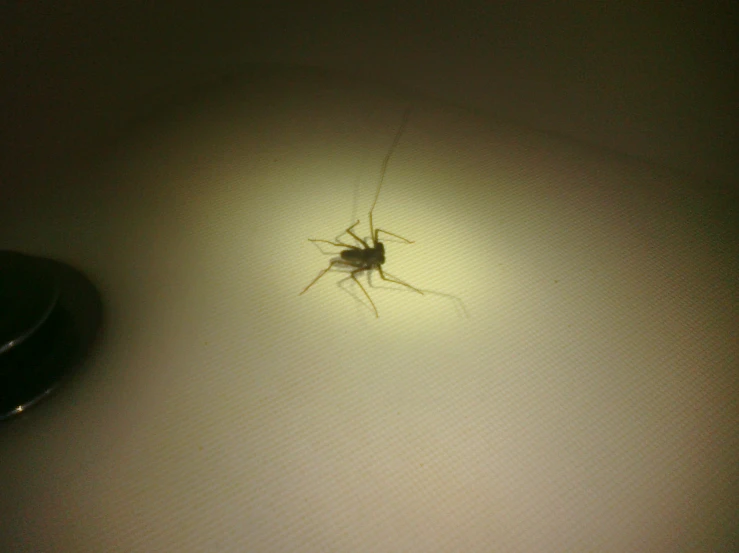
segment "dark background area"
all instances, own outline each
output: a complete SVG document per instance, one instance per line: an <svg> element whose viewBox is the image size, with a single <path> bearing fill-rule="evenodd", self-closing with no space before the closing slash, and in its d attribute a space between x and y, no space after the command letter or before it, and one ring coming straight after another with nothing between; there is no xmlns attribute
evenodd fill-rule
<svg viewBox="0 0 739 553"><path fill-rule="evenodd" d="M136 2L120 4L76 0L68 2L5 3L0 11L2 186L41 186L75 171L107 141L112 140L138 111L180 84L254 63L301 65L345 73L364 79L406 88L479 111L499 120L555 133L679 169L707 181L737 187L739 117L737 107L737 6L731 1L689 1L659 5L646 2L480 2L280 2Z"/></svg>

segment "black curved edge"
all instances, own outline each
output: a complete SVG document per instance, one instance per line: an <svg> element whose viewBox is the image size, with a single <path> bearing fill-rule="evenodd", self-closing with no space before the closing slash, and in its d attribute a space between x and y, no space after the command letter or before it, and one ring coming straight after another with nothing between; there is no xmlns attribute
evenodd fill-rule
<svg viewBox="0 0 739 553"><path fill-rule="evenodd" d="M53 309L41 326L21 344L0 356L0 421L19 415L48 396L65 381L80 370L99 333L103 317L102 301L97 289L82 272L64 263L50 259L30 256L26 256L42 271L52 274L58 285L59 296ZM4 256L26 255L16 252L0 251L0 259Z"/></svg>

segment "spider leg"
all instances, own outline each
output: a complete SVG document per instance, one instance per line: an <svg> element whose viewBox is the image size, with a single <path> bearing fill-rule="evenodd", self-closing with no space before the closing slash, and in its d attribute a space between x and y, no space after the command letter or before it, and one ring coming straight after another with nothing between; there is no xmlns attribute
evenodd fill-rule
<svg viewBox="0 0 739 553"><path fill-rule="evenodd" d="M359 286L369 301L372 306L374 311L377 318L379 318L379 313L373 301L364 287L361 283L356 277L356 274L368 270L367 268L359 268L351 271L351 277Z"/></svg>
<svg viewBox="0 0 739 553"><path fill-rule="evenodd" d="M310 241L316 243L326 243L338 247L353 249L357 250L361 250L362 248L352 245L347 244L340 242L332 242L327 240L319 239L307 239Z"/></svg>
<svg viewBox="0 0 739 553"><path fill-rule="evenodd" d="M407 287L417 292L423 296L424 292L402 281L386 277L380 265L377 265L377 268L382 279L386 281L396 283Z"/></svg>
<svg viewBox="0 0 739 553"><path fill-rule="evenodd" d="M375 241L377 242L378 238L378 234L381 232L399 239L402 240L407 243L410 244L414 243L414 241L409 240L396 234L380 229L376 229L375 234Z"/></svg>
<svg viewBox="0 0 739 553"><path fill-rule="evenodd" d="M353 232L354 227L361 221L358 220L344 232L349 234L355 239L359 242L368 250L369 246L366 242Z"/></svg>
<svg viewBox="0 0 739 553"><path fill-rule="evenodd" d="M361 221L357 220L355 223L348 228L342 233L336 237L335 242L330 241L321 239L308 239L312 242L316 242L325 243L337 247L347 248L352 249L359 250L364 249L358 246L347 244L340 241L339 238L344 234L348 234L363 245L365 249L369 249L369 245L363 240L356 235L353 230L357 225Z"/></svg>
<svg viewBox="0 0 739 553"><path fill-rule="evenodd" d="M298 294L301 295L307 291L314 284L326 273L336 264L342 264L342 260L334 260L329 263L328 267L321 271L317 277L307 286Z"/></svg>

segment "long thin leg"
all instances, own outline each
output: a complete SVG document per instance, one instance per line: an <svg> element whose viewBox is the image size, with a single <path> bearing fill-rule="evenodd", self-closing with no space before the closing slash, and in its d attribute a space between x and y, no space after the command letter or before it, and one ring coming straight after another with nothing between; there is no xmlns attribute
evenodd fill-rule
<svg viewBox="0 0 739 553"><path fill-rule="evenodd" d="M366 248L369 248L369 246L366 242L353 232L353 228L359 223L359 219L351 226L344 232L349 234L359 242Z"/></svg>
<svg viewBox="0 0 739 553"><path fill-rule="evenodd" d="M382 279L386 281L396 283L407 287L417 292L423 296L424 292L408 284L398 280L386 277L380 265L377 265L376 267Z"/></svg>
<svg viewBox="0 0 739 553"><path fill-rule="evenodd" d="M373 212L381 191L388 163L403 133L411 112L411 108L408 106L404 112L402 121L398 130L395 136L392 144L383 161L380 180L373 203L369 212L369 217L370 235L376 238L376 234L373 225Z"/></svg>
<svg viewBox="0 0 739 553"><path fill-rule="evenodd" d="M356 222L347 229L343 231L340 235L337 236L337 239L350 231L359 224L360 220L357 220Z"/></svg>
<svg viewBox="0 0 739 553"><path fill-rule="evenodd" d="M414 243L414 241L409 240L394 233L380 229L376 229L374 238L376 243L378 240L378 236L380 232L399 239L402 240L407 243L410 244Z"/></svg>
<svg viewBox="0 0 739 553"><path fill-rule="evenodd" d="M301 295L304 293L314 284L326 273L336 264L342 264L340 260L334 260L329 263L329 266L325 269L307 286L298 294Z"/></svg>
<svg viewBox="0 0 739 553"><path fill-rule="evenodd" d="M359 286L369 301L373 308L377 318L379 318L379 313L374 303L366 290L359 280L356 278L356 274L368 270L364 268L360 268L353 271L351 271L351 277Z"/></svg>
<svg viewBox="0 0 739 553"><path fill-rule="evenodd" d="M338 240L343 234L349 234L364 246L364 248L369 248L369 245L365 241L360 238L353 232L353 228L357 226L360 222L358 219L355 223L348 228L342 233L336 237L336 242L320 239L308 239L312 242L317 242L326 243L337 247L341 247L353 249L358 250L363 248L357 246L343 243Z"/></svg>
<svg viewBox="0 0 739 553"><path fill-rule="evenodd" d="M339 242L332 242L327 240L319 239L307 239L310 241L316 243L316 242L325 243L329 244L333 246L359 250L363 249L360 247Z"/></svg>

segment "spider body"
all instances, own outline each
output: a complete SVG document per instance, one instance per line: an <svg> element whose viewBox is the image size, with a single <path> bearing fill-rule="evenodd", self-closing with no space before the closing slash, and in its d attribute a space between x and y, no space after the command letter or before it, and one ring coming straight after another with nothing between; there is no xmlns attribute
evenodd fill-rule
<svg viewBox="0 0 739 553"><path fill-rule="evenodd" d="M375 242L373 247L366 246L363 248L357 248L347 249L340 252L341 259L345 261L350 265L362 269L369 270L385 263L385 254L384 245L380 242Z"/></svg>
<svg viewBox="0 0 739 553"><path fill-rule="evenodd" d="M380 243L373 248L361 250L343 250L340 254L342 259L346 261L350 264L359 268L369 269L382 264L385 262L384 249L384 245Z"/></svg>

